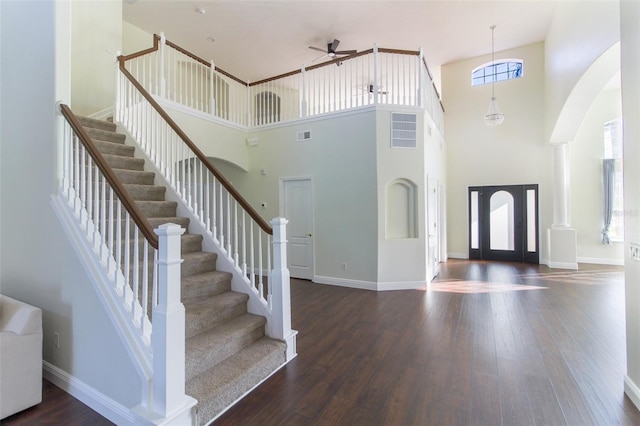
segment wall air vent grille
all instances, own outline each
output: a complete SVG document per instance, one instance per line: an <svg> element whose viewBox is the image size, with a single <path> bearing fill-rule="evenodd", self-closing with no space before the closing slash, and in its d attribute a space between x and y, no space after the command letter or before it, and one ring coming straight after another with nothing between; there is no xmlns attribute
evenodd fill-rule
<svg viewBox="0 0 640 426"><path fill-rule="evenodd" d="M396 113L392 113L391 128L391 146L394 148L417 148L417 114Z"/></svg>
<svg viewBox="0 0 640 426"><path fill-rule="evenodd" d="M297 132L297 136L296 139L298 142L310 140L311 138L311 131L309 130L305 131L303 131Z"/></svg>

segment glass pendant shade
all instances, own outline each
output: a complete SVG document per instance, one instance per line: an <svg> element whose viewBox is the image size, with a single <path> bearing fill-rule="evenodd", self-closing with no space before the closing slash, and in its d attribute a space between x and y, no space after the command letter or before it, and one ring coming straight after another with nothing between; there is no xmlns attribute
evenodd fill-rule
<svg viewBox="0 0 640 426"><path fill-rule="evenodd" d="M500 125L504 120L504 114L501 112L495 97L492 97L489 106L487 114L484 116L484 120L487 125L492 126Z"/></svg>

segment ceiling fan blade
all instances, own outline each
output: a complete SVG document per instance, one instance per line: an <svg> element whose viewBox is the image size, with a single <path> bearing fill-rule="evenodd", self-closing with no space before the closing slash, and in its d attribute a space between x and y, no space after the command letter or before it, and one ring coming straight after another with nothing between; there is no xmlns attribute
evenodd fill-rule
<svg viewBox="0 0 640 426"><path fill-rule="evenodd" d="M330 52L338 53L335 51L340 43L340 40L336 39L334 39L332 43L329 45L328 50Z"/></svg>
<svg viewBox="0 0 640 426"><path fill-rule="evenodd" d="M309 48L310 49L322 52L326 54L327 53L326 49L322 49L312 46L308 46Z"/></svg>
<svg viewBox="0 0 640 426"><path fill-rule="evenodd" d="M312 62L315 62L320 60L331 55L327 54L325 54L312 60Z"/></svg>
<svg viewBox="0 0 640 426"><path fill-rule="evenodd" d="M335 51L334 53L338 55L349 55L357 53L357 50L346 50L344 51Z"/></svg>

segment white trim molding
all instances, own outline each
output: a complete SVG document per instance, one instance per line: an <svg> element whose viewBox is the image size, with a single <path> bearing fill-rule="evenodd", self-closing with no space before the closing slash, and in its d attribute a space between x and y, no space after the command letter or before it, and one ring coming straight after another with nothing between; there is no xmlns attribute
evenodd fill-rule
<svg viewBox="0 0 640 426"><path fill-rule="evenodd" d="M314 275L313 282L319 284L324 284L350 288L375 291L406 290L419 289L426 290L428 283L425 281L413 281L391 282L375 282L323 276Z"/></svg>
<svg viewBox="0 0 640 426"><path fill-rule="evenodd" d="M578 263L592 264L607 265L620 266L624 266L624 259L599 258L583 257L578 257L577 260Z"/></svg>
<svg viewBox="0 0 640 426"><path fill-rule="evenodd" d="M640 411L640 387L627 375L625 375L624 382L624 392Z"/></svg>
<svg viewBox="0 0 640 426"><path fill-rule="evenodd" d="M459 259L468 260L469 258L468 253L456 253L448 252L447 255L448 258L455 259Z"/></svg>
<svg viewBox="0 0 640 426"><path fill-rule="evenodd" d="M115 424L122 425L127 424L131 425L135 424L135 417L128 408L99 392L79 379L51 364L43 360L43 377L75 398Z"/></svg>

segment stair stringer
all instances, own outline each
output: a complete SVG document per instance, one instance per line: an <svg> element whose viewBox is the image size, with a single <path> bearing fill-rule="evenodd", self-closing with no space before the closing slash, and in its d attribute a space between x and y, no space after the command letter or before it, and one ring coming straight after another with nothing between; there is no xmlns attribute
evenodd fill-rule
<svg viewBox="0 0 640 426"><path fill-rule="evenodd" d="M265 317L267 321L265 329L268 336L269 324L272 319L272 314L266 303L260 296L258 291L253 287L228 255L226 250L220 246L219 242L208 230L206 226L186 204L178 194L177 189L166 180L162 171L156 167L155 163L139 145L133 136L121 123L117 123L117 131L126 135L125 144L136 147L134 157L145 159L144 170L155 173L155 185L161 185L166 187L165 200L177 202L177 215L190 218L188 232L203 235L202 250L204 251L218 254L216 265L217 270L230 273L232 277L231 287L233 291L249 295L247 309L249 313Z"/></svg>
<svg viewBox="0 0 640 426"><path fill-rule="evenodd" d="M148 342L145 342L133 323L130 316L118 295L115 294L118 278L114 279L110 278L103 261L99 259L92 245L87 239L85 232L79 223L76 215L60 191L56 194L52 195L51 204L64 232L77 255L89 279L113 326L121 340L141 382L141 403L146 403L152 392L153 375L152 356Z"/></svg>

